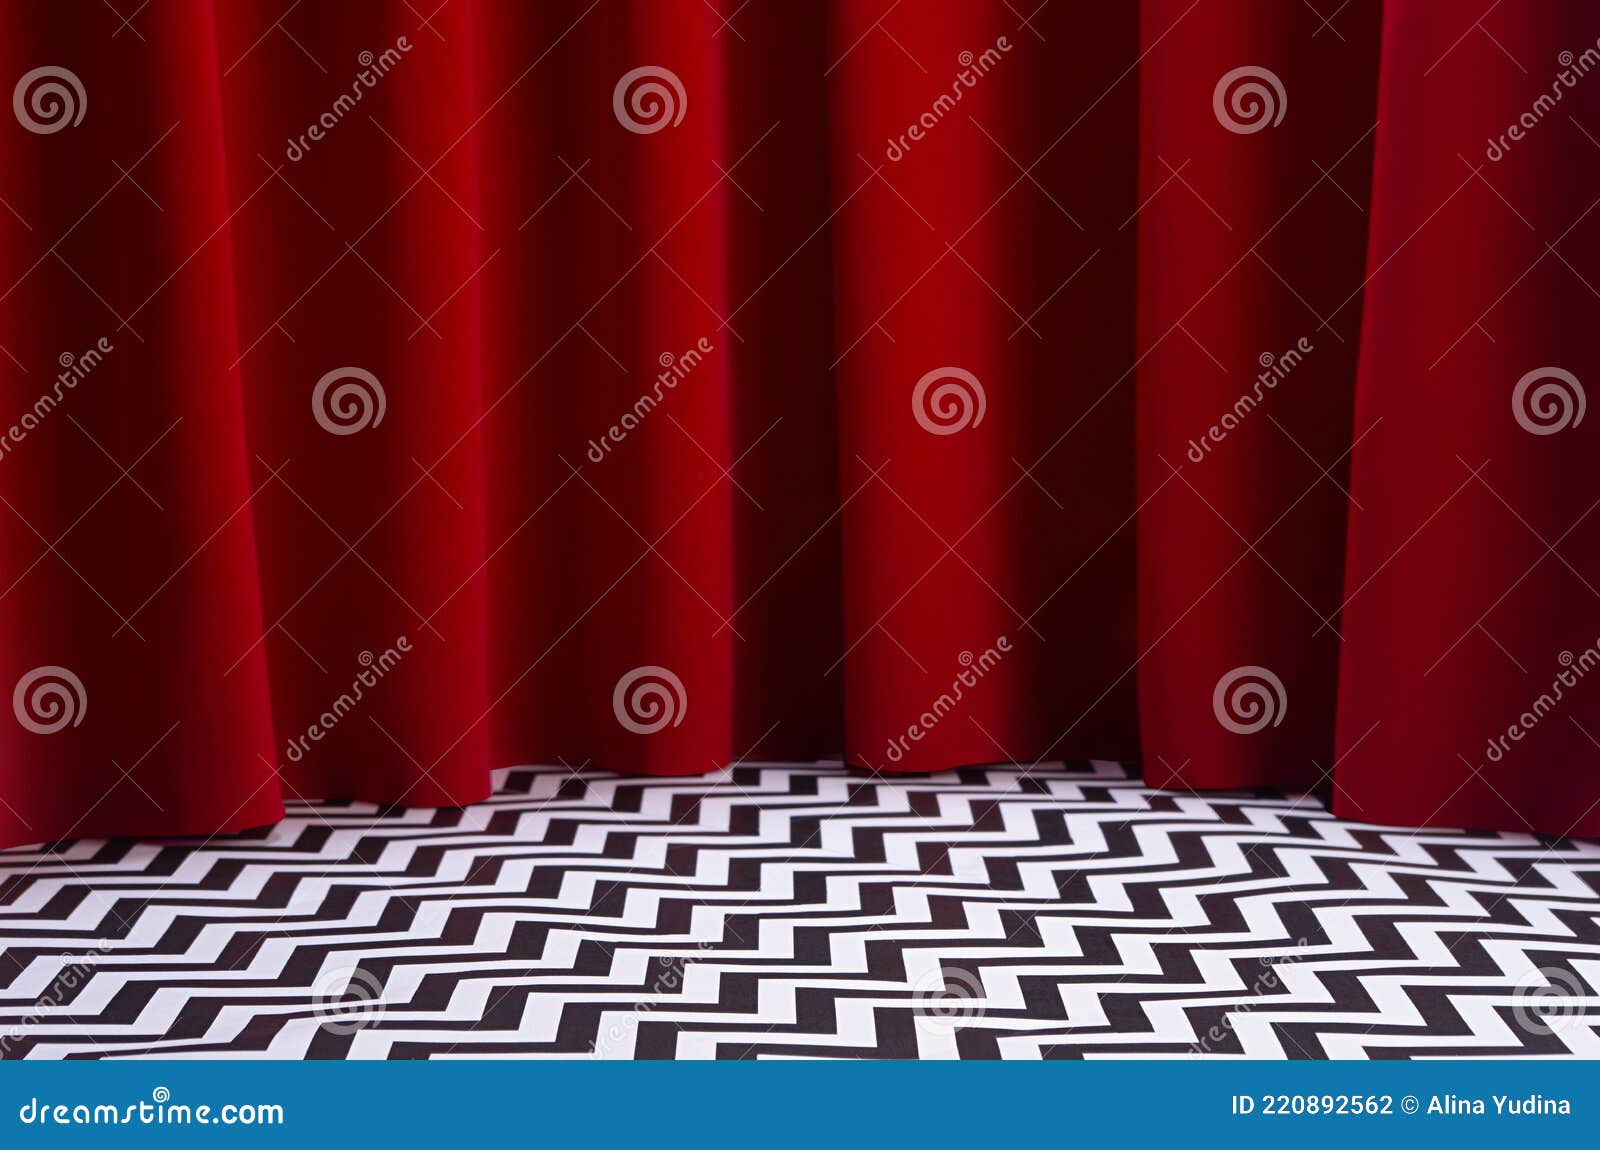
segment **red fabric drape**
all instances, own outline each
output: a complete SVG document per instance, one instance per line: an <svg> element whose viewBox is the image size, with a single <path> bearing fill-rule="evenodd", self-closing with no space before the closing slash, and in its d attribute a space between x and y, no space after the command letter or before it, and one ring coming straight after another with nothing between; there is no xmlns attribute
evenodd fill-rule
<svg viewBox="0 0 1600 1150"><path fill-rule="evenodd" d="M552 760L652 773L699 773L740 759L828 757L883 771L1088 757L1138 759L1157 786L1322 788L1341 814L1377 822L1600 834L1600 555L1583 381L1594 378L1600 62L1590 6L1543 0L1493 10L1358 0L1332 11L1262 0L1147 0L1140 6L872 0L575 0L309 4L156 0L132 13L86 1L0 8L0 75L14 84L13 114L0 131L0 369L8 374L0 458L0 685L14 686L15 721L0 722L0 843L107 834L208 834L273 821L285 800L333 796L432 806L483 798L493 766Z"/></svg>

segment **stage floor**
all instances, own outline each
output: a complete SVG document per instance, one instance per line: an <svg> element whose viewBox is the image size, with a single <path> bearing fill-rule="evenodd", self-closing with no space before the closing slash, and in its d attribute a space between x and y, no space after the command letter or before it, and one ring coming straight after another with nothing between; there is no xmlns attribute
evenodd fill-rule
<svg viewBox="0 0 1600 1150"><path fill-rule="evenodd" d="M852 1058L1600 1056L1600 843L1509 834L1392 830L1335 818L1310 796L1152 792L1116 763L1085 763L882 778L827 764L746 764L698 778L639 778L557 766L501 771L491 800L460 810L383 810L367 804L298 804L274 827L203 841L84 841L0 852L0 1050L8 1057L439 1058L521 1056L629 1058L847 1057Z"/></svg>

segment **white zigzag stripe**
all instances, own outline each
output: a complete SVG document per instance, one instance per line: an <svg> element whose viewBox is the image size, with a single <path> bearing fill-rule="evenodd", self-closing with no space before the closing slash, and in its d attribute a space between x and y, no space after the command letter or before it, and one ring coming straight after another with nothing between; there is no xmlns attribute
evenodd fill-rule
<svg viewBox="0 0 1600 1150"><path fill-rule="evenodd" d="M888 1056L955 1057L1352 1057L1470 1053L1600 1056L1600 846L1519 836L1379 828L1337 820L1309 798L1152 793L1113 763L1064 768L991 768L923 778L871 779L834 765L745 765L703 778L642 780L534 767L502 773L493 799L460 812L383 812L367 804L302 805L275 828L195 845L77 843L0 854L0 1050L30 1057ZM365 1025L352 1025L325 1000L358 967L371 1001Z"/></svg>

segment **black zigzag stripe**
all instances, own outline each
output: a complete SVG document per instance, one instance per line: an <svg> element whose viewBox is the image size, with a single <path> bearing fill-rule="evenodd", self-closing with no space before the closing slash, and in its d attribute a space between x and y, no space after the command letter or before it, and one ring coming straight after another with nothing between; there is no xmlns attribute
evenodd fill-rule
<svg viewBox="0 0 1600 1150"><path fill-rule="evenodd" d="M883 781L827 764L755 764L695 779L633 779L549 767L506 771L490 801L458 811L402 811L336 802L297 806L281 825L201 843L75 842L0 852L0 1051L9 1057L721 1057L1348 1057L1600 1055L1600 845L1502 834L1387 830L1336 820L1311 799L1267 794L1179 795L1149 791L1114 763L995 768Z"/></svg>

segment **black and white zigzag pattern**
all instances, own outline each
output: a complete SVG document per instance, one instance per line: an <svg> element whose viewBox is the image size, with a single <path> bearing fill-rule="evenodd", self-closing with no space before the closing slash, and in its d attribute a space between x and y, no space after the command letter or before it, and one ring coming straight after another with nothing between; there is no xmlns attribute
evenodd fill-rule
<svg viewBox="0 0 1600 1150"><path fill-rule="evenodd" d="M0 1051L10 1057L934 1057L1251 1057L1600 1056L1600 845L1516 835L1383 829L1336 819L1309 797L1151 792L1113 763L1030 769L1008 767L882 780L833 765L745 765L697 779L640 779L549 767L509 770L491 801L461 810L383 810L364 804L303 804L272 829L200 842L86 841L0 853Z"/></svg>

